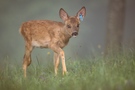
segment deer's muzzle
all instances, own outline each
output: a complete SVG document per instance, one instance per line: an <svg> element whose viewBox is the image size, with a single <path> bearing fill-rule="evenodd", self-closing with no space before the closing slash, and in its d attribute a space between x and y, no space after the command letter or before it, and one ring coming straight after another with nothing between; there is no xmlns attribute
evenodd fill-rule
<svg viewBox="0 0 135 90"><path fill-rule="evenodd" d="M74 37L76 37L78 34L78 32L73 32L72 35Z"/></svg>

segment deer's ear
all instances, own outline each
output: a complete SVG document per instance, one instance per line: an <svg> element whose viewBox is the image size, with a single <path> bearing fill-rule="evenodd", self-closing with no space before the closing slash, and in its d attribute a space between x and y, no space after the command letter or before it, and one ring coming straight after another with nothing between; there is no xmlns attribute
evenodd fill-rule
<svg viewBox="0 0 135 90"><path fill-rule="evenodd" d="M86 8L84 6L77 12L76 16L78 19L82 21L83 19L86 15Z"/></svg>
<svg viewBox="0 0 135 90"><path fill-rule="evenodd" d="M65 10L62 8L59 10L59 15L62 20L64 21L68 19L69 17Z"/></svg>

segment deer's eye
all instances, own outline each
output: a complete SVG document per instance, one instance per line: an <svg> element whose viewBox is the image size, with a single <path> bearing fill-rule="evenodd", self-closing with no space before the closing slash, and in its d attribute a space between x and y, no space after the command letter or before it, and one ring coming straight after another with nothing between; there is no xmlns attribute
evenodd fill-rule
<svg viewBox="0 0 135 90"><path fill-rule="evenodd" d="M79 24L77 24L77 27L79 27Z"/></svg>
<svg viewBox="0 0 135 90"><path fill-rule="evenodd" d="M67 25L67 28L71 28L71 26L69 25Z"/></svg>

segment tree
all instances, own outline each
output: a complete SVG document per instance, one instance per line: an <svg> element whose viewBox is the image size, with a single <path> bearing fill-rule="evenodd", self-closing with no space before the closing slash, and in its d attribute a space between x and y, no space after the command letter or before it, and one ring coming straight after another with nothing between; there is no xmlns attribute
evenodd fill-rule
<svg viewBox="0 0 135 90"><path fill-rule="evenodd" d="M122 51L122 45L124 30L124 26L125 10L125 0L110 0L109 5L109 11L108 20L107 31L106 35L107 33L106 41L107 39L106 43L105 52L105 56L109 54L109 53L113 54L118 53Z"/></svg>

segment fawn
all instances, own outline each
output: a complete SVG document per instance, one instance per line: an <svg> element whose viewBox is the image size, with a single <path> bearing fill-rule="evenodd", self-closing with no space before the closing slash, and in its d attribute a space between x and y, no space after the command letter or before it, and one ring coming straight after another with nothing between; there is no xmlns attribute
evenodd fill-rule
<svg viewBox="0 0 135 90"><path fill-rule="evenodd" d="M25 41L25 53L23 59L23 65L24 77L26 77L26 72L27 68L31 63L31 53L34 47L47 48L49 48L53 50L54 52L54 67L55 75L57 75L58 68L59 62L59 58L61 59L62 65L62 73L63 75L67 73L67 71L65 61L65 55L63 50L62 50L68 43L70 38L72 37L76 37L78 35L80 22L85 17L86 13L86 8L83 6L77 13L75 16L69 16L63 8L62 7L59 11L59 14L60 18L65 22L60 22L48 20L36 20L28 21L22 24L19 31L22 35Z"/></svg>

